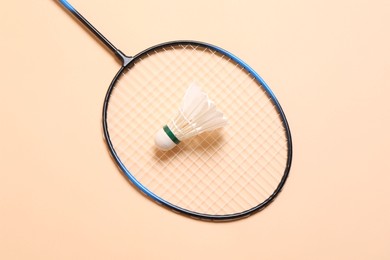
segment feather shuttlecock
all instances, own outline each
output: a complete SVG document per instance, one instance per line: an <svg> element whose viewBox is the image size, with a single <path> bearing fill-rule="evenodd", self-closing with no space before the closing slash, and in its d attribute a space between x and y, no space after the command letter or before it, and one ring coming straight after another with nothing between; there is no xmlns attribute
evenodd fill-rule
<svg viewBox="0 0 390 260"><path fill-rule="evenodd" d="M167 151L173 148L180 142L184 140L200 134L207 131L211 131L224 126L227 125L227 121L222 112L218 111L215 105L201 89L193 82L188 88L185 94L180 109L174 118L156 133L155 138L155 145L161 150Z"/></svg>

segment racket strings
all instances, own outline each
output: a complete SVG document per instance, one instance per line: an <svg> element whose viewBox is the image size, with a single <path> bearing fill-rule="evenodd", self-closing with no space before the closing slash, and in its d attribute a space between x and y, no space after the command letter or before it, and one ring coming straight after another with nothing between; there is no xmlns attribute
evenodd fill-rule
<svg viewBox="0 0 390 260"><path fill-rule="evenodd" d="M259 190L257 187L260 187L260 191L261 190L264 192L260 192L263 196L265 198L269 197L270 191L266 190L263 185L254 186L250 185L252 181L254 181L258 183L255 178L249 178L251 179L247 179L246 184L241 186L241 190L238 192L237 190L236 193L240 195L243 190L247 190L249 186L250 187L252 187L257 191L255 192L259 192ZM271 184L267 179L263 178L265 184L269 184L267 185L272 188L271 193L275 187L275 183ZM234 183L229 186L229 187L225 189L224 194L231 188L234 187L235 183ZM231 203L233 199L232 197L232 199L228 201L223 205L222 205L221 209L226 207L226 203ZM268 171L273 179L279 182L273 174ZM265 153L268 151L266 150L263 152ZM241 181L243 180L238 180L235 182ZM255 199L256 199L253 195L251 196ZM250 196L253 193L249 193ZM242 177L237 177L240 178Z"/></svg>
<svg viewBox="0 0 390 260"><path fill-rule="evenodd" d="M228 74L229 74L235 70L239 65L237 64L232 68L228 71L227 71L225 66L220 66L218 67L218 71L214 72L213 71L212 69L216 67L217 67L215 63L204 77L208 77L209 72L210 73L214 73L215 75L219 75L221 70L226 70ZM203 194L206 189L207 191L210 187L214 186L213 184L215 179L211 179L207 186L203 187L205 188L199 192L199 194ZM200 201L198 197L195 197L192 201L188 202L191 204L197 201L202 205L208 200L210 199L206 197L203 202L201 199ZM224 56L221 56L219 60L219 62L223 61L227 63L231 62L230 61L230 59L223 59ZM209 158L212 158L212 154L209 154ZM226 187L226 191L231 188L232 187L228 187L227 189ZM216 173L215 178L219 177L218 176ZM244 80L248 80L248 78L244 78ZM222 81L224 79L219 79L219 81ZM212 52L212 54L215 54L215 52ZM223 85L224 84L218 83L221 85ZM239 84L236 86L240 86L240 84ZM183 200L179 200L179 202L181 201ZM204 67L202 66L201 66L199 67ZM243 70L243 68L240 69ZM224 182L223 180L222 183Z"/></svg>
<svg viewBox="0 0 390 260"><path fill-rule="evenodd" d="M160 197L178 206L192 211L210 214L229 214L246 210L257 205L272 194L280 182L286 163L287 146L283 125L270 97L255 80L253 76L237 63L213 50L193 45L183 45L163 49L146 55L140 59L125 73L120 78L111 96L109 108L109 128L111 140L118 155L128 170L148 189ZM172 152L164 153L155 150L152 143L154 132L173 116L180 103L186 88L191 81L196 81L227 116L231 125L221 133L206 133L178 146Z"/></svg>

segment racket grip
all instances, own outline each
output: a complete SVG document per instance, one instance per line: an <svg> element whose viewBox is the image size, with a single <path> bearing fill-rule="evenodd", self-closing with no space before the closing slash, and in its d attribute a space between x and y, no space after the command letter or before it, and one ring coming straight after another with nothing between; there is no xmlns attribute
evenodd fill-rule
<svg viewBox="0 0 390 260"><path fill-rule="evenodd" d="M74 8L68 1L64 0L59 0L60 3L67 9L72 12L74 12L75 9Z"/></svg>

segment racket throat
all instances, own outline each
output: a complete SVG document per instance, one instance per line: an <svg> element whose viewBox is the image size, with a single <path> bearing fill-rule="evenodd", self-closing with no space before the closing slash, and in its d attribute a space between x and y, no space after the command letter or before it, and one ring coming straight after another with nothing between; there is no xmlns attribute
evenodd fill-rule
<svg viewBox="0 0 390 260"><path fill-rule="evenodd" d="M122 62L122 66L125 67L133 60L133 57L125 55L123 52L117 49L116 49L115 53L116 57L118 57Z"/></svg>

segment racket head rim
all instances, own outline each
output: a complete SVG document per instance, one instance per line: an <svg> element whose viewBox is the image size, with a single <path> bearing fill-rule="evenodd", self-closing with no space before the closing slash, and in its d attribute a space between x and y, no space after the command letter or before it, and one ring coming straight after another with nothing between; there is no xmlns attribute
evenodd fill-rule
<svg viewBox="0 0 390 260"><path fill-rule="evenodd" d="M276 198L283 188L289 175L292 161L292 138L290 128L284 112L280 104L272 90L259 74L246 63L235 55L228 51L215 45L199 41L187 40L175 40L161 43L148 48L131 57L130 61L121 67L111 82L108 89L104 100L102 121L104 138L111 154L120 170L125 175L132 185L136 186L139 191L159 204L173 211L196 219L212 221L232 221L248 217L260 211L270 204ZM130 67L141 57L147 53L168 46L179 46L181 45L194 45L207 48L218 52L230 58L247 70L262 86L271 98L273 103L279 112L285 131L287 143L287 157L285 170L280 182L272 194L266 199L254 207L240 212L222 215L215 215L202 213L193 211L180 207L169 202L158 196L151 191L139 182L125 166L116 152L109 133L107 119L107 112L110 99L112 93L118 80L124 71Z"/></svg>

